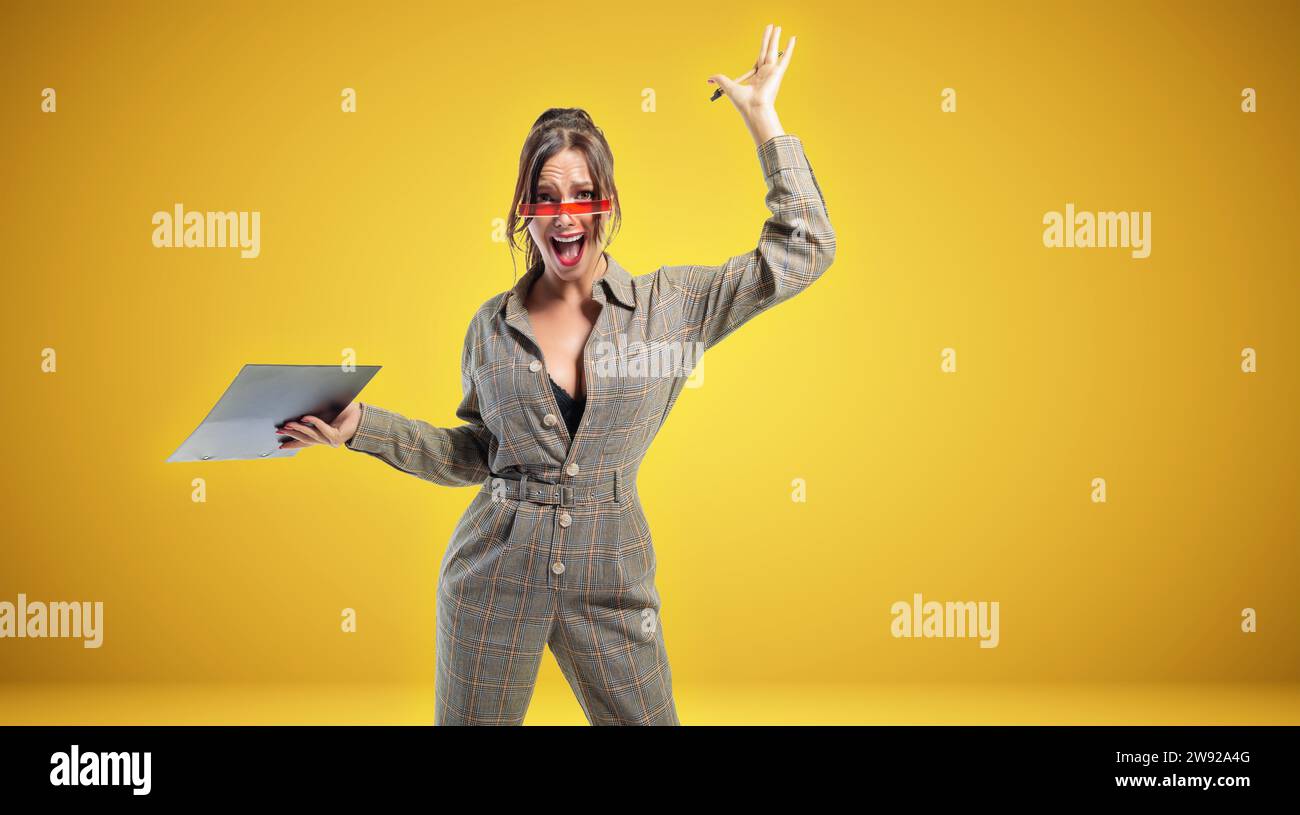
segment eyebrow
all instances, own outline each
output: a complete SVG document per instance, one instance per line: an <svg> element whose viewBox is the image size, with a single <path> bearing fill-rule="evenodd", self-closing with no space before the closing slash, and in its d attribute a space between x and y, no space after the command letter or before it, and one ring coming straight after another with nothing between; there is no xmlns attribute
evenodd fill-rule
<svg viewBox="0 0 1300 815"><path fill-rule="evenodd" d="M586 187L594 187L594 184L590 181L583 181L577 182L572 186L579 188ZM541 181L538 185L538 189L554 189L554 185L548 181Z"/></svg>

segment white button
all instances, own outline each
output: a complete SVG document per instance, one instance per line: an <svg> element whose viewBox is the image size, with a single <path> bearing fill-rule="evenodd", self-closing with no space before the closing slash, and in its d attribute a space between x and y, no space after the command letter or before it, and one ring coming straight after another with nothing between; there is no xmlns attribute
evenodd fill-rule
<svg viewBox="0 0 1300 815"><path fill-rule="evenodd" d="M543 423L547 426L553 426L557 423L557 419L555 415L548 413L543 417Z"/></svg>
<svg viewBox="0 0 1300 815"><path fill-rule="evenodd" d="M561 527L567 527L571 525L572 518L570 514L566 512L561 512L558 519Z"/></svg>
<svg viewBox="0 0 1300 815"><path fill-rule="evenodd" d="M538 360L533 360L529 365L529 370L535 373L540 371L542 367L542 363Z"/></svg>
<svg viewBox="0 0 1300 815"><path fill-rule="evenodd" d="M558 575L563 573L565 570L565 565L560 562L553 563L551 568L554 573Z"/></svg>
<svg viewBox="0 0 1300 815"><path fill-rule="evenodd" d="M571 462L566 466L565 471L568 475L573 476L577 475L580 469L578 464L575 462Z"/></svg>

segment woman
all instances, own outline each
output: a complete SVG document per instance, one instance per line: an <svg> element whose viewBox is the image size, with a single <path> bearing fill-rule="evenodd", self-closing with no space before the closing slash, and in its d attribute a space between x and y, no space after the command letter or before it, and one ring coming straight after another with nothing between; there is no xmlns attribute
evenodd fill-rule
<svg viewBox="0 0 1300 815"><path fill-rule="evenodd" d="M773 103L796 43L779 53L780 27L765 30L751 86L715 74L754 138L772 215L762 226L758 247L717 266L668 266L633 278L609 253L605 213L620 221L612 155L602 133L580 109L550 109L537 120L524 145L510 221L513 250L520 210L526 213L528 271L511 290L494 296L475 313L463 345L461 426L443 429L369 404L353 403L331 424L309 415L280 429L294 439L283 447L329 444L367 453L406 473L446 486L483 485L457 526L440 568L437 610L436 724L522 724L545 646L549 645L592 724L678 724L654 578L657 561L635 484L639 464L686 381L689 369L610 357L610 349L666 349L677 362L717 343L757 314L799 293L819 278L834 258L835 238L824 201L799 139L782 131Z"/></svg>

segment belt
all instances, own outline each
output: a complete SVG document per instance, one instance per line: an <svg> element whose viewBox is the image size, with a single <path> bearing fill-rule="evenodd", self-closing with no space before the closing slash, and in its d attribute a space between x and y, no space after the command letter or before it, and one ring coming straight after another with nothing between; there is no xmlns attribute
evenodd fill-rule
<svg viewBox="0 0 1300 815"><path fill-rule="evenodd" d="M578 484L557 484L533 480L526 476L514 477L492 474L485 479L484 486L494 497L510 498L535 503L569 507L577 504L615 502L622 503L618 475L616 471L603 480Z"/></svg>

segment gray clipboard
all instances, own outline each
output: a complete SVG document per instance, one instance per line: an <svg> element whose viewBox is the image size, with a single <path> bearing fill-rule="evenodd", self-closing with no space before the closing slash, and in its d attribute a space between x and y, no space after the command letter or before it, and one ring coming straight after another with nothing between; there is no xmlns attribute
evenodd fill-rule
<svg viewBox="0 0 1300 815"><path fill-rule="evenodd" d="M355 370L346 370L340 365L301 365L245 364L202 422L165 462L178 462L232 460L291 457L304 448L279 449L279 444L290 439L274 430L276 426L309 414L330 423L351 403L382 366L355 366Z"/></svg>

